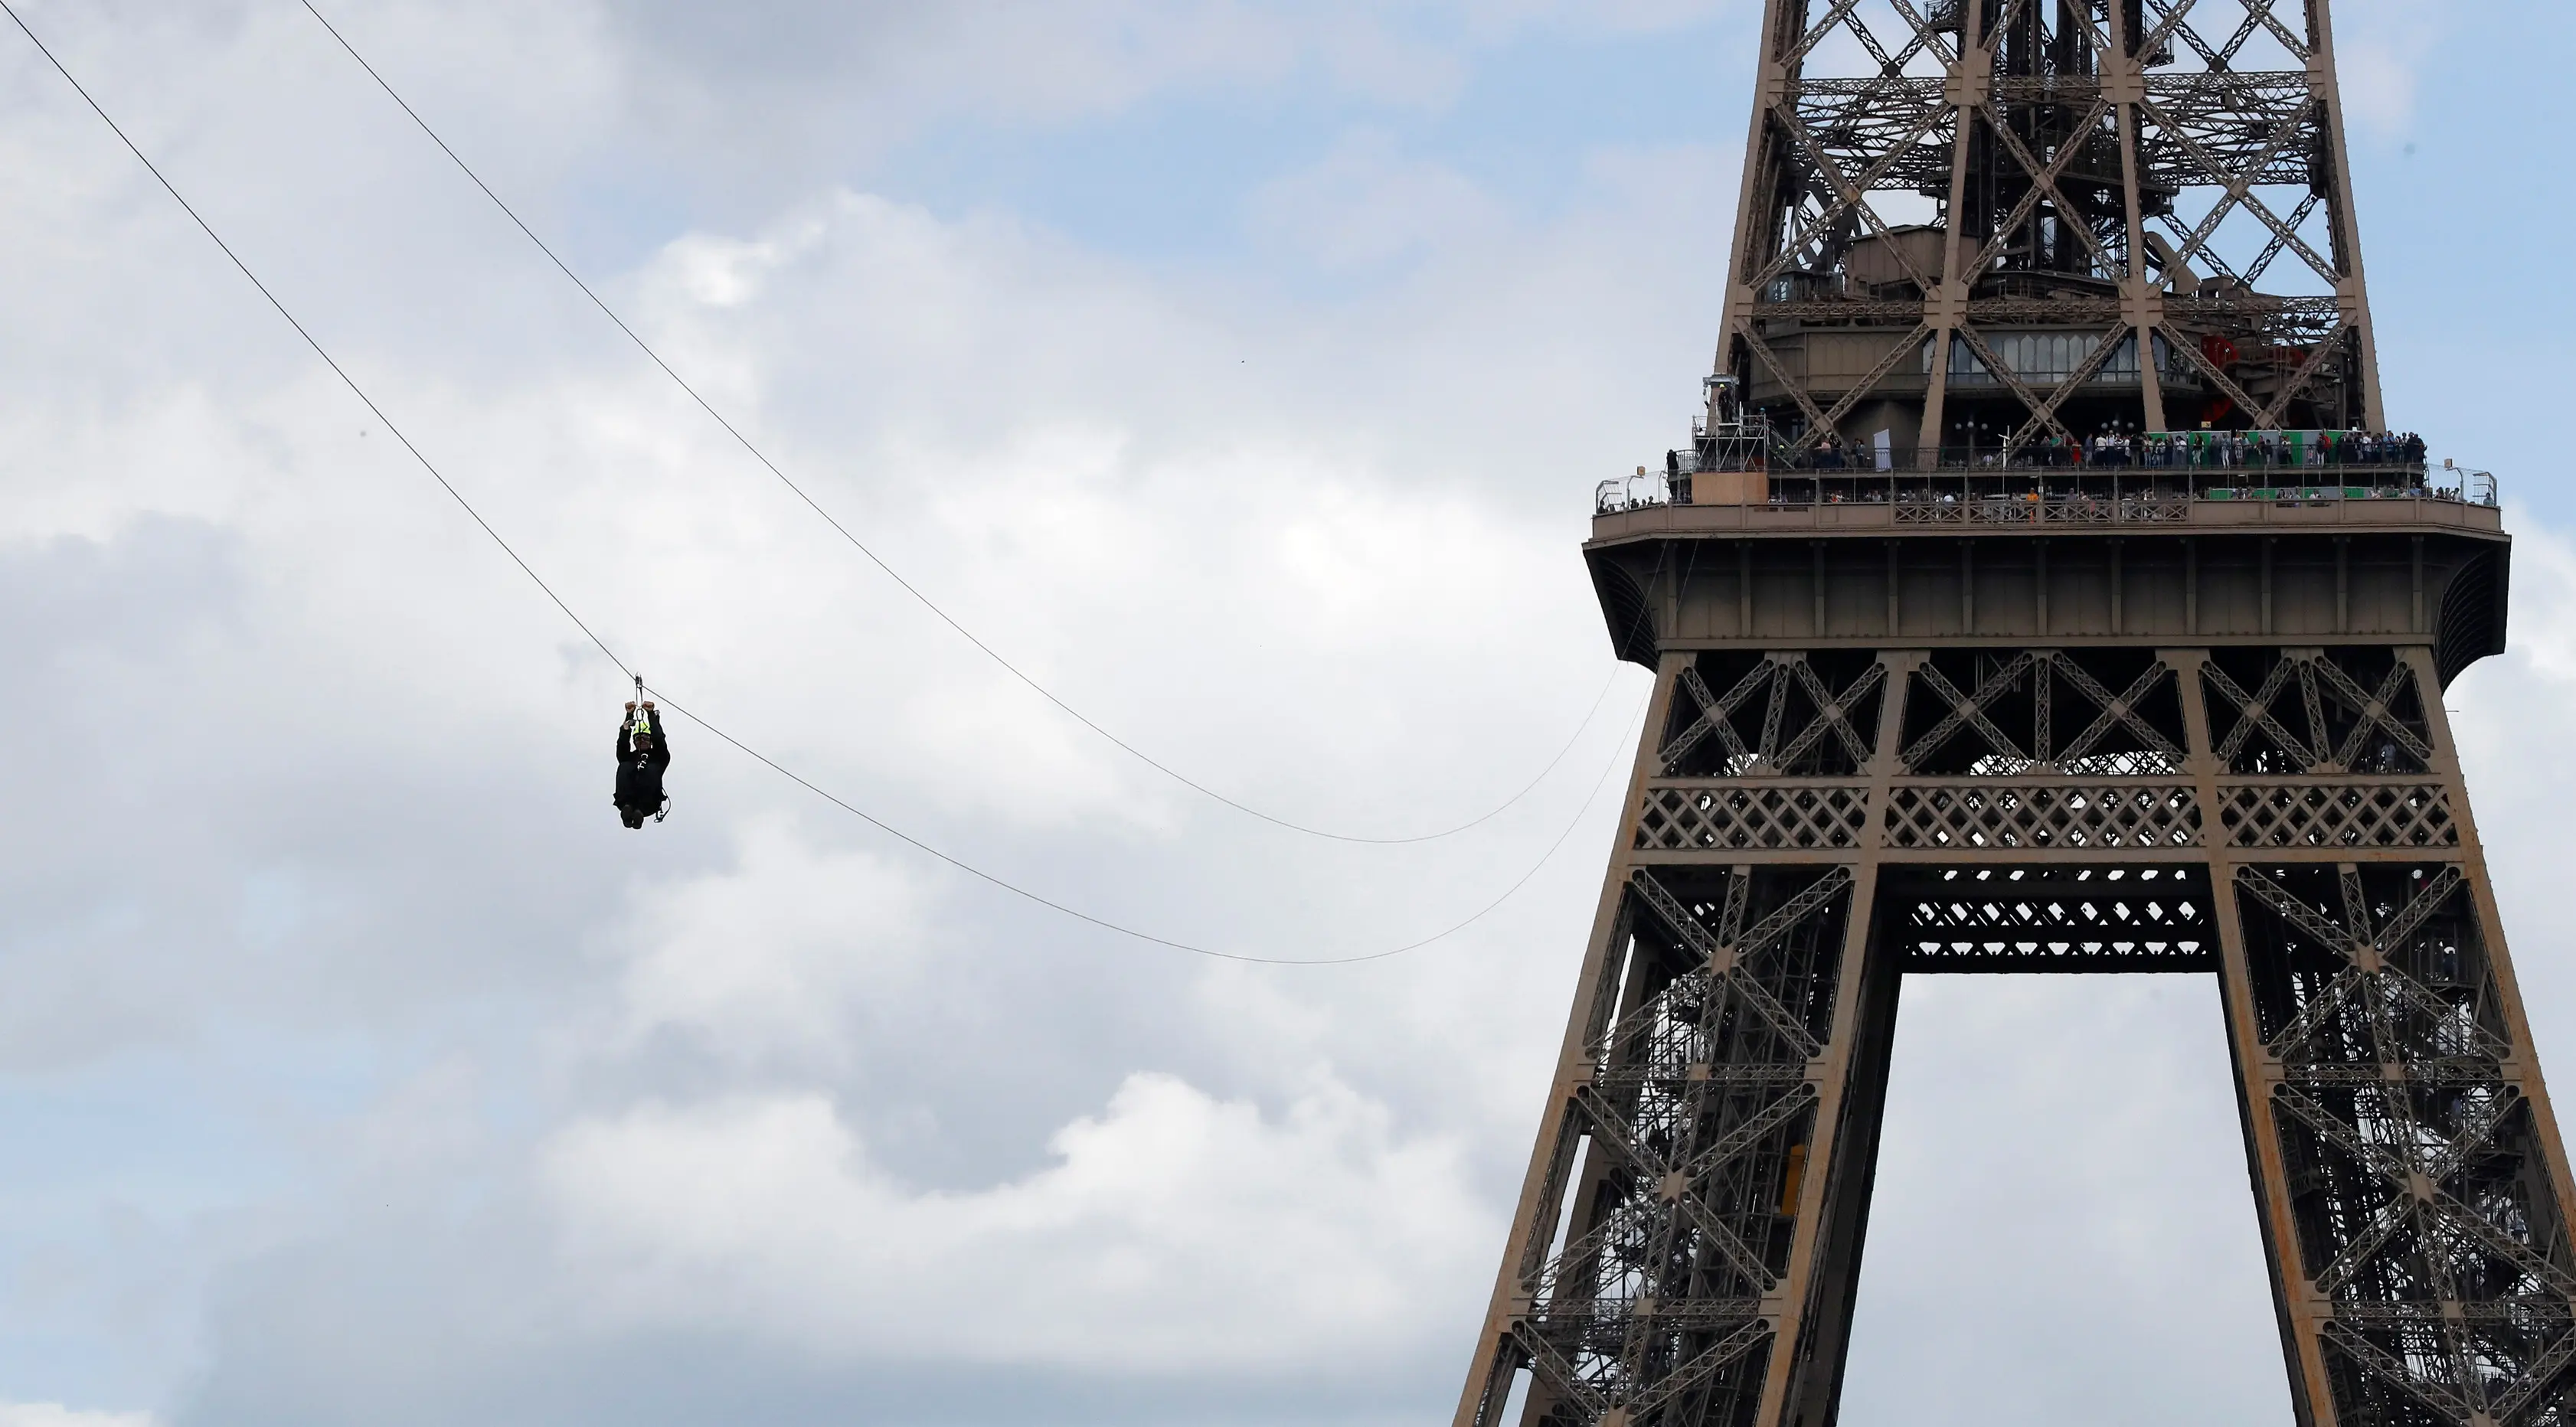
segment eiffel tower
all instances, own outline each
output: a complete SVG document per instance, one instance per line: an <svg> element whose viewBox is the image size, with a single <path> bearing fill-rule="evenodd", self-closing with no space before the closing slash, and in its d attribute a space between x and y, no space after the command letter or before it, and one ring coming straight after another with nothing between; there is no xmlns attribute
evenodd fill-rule
<svg viewBox="0 0 2576 1427"><path fill-rule="evenodd" d="M2491 477L2428 467L2421 441L2386 429L2325 0L1767 0L1723 339L1687 444L1599 492L1586 556L1616 651L1659 679L1551 1088L1457 1427L1827 1427L1836 1422L1902 984L1917 974L2159 972L2217 977L2295 1418L2301 1427L2576 1427L2576 1278L2567 1159L2542 1082L2440 692L2470 663L2503 648L2509 550Z"/></svg>

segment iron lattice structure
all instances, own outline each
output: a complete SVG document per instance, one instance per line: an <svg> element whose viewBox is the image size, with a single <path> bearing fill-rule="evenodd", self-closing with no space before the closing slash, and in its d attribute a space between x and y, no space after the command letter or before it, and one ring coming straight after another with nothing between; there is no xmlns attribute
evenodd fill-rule
<svg viewBox="0 0 2576 1427"><path fill-rule="evenodd" d="M1719 368L1796 454L1831 436L1896 452L1901 464L2120 430L2385 428L2325 0L1769 0Z"/></svg>
<svg viewBox="0 0 2576 1427"><path fill-rule="evenodd" d="M1663 504L1602 505L1585 552L1617 652L1657 671L1658 685L1510 1242L1456 1420L1464 1427L1828 1427L1836 1418L1902 985L1910 974L2125 971L2216 976L2299 1427L2576 1427L2576 1267L2567 1161L2534 1054L2440 691L2503 641L2510 547L2494 505L2428 492L2419 455L2400 451L2331 487L2273 488L2240 468L2248 443L2145 469L1980 464L1965 478L1890 461L1867 479L1784 472L1749 441ZM1918 400L1925 438L1959 402L2017 404L2024 439L2091 403L2205 401L2266 424L2302 404L2377 412L2368 323L2343 171L2325 0L2288 19L2251 0L2222 37L2200 28L2222 0L1771 1L1726 348L1743 400L1831 430L1874 402ZM2058 335L2080 351L2042 385L2007 357ZM1875 212L1883 193L1945 196L1910 229ZM2287 253L2329 292L2261 296ZM1826 383L1828 342L1861 343L1851 385ZM1859 78L1812 77L1836 49L1868 58ZM2298 64L2269 74L2250 61L2266 45Z"/></svg>

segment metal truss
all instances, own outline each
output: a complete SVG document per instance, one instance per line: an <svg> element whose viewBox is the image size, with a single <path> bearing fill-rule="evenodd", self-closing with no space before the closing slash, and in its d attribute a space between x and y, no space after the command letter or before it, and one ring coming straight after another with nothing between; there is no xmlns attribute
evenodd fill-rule
<svg viewBox="0 0 2576 1427"><path fill-rule="evenodd" d="M1918 732L1913 723L1899 760L1906 773L2065 774L2100 777L2173 776L2183 767L2181 719L2171 669L2153 658L2108 651L2025 651L2006 657L1963 653L1930 657L1916 668L1909 712L1932 723Z"/></svg>
<svg viewBox="0 0 2576 1427"><path fill-rule="evenodd" d="M1894 444L1925 454L1960 444L1952 427L1978 426L2005 449L2103 429L2385 427L2325 0L1769 0L1719 365L1788 438L1786 455L1911 421ZM2071 348L2030 341L2052 333L2080 339Z"/></svg>
<svg viewBox="0 0 2576 1427"><path fill-rule="evenodd" d="M1757 659L1740 670L1720 675L1726 694L1718 695L1696 665L1682 671L1680 686L1687 699L1683 723L1662 746L1657 759L1667 774L1688 768L1733 777L1782 774L1851 774L1867 763L1870 745L1864 733L1878 705L1885 670L1874 661L1863 661L1859 670L1830 686L1808 655L1795 654Z"/></svg>
<svg viewBox="0 0 2576 1427"><path fill-rule="evenodd" d="M1904 976L1936 973L2162 971L2218 977L2297 1427L2576 1427L2576 1262L2568 1161L2536 1062L2439 690L2502 641L2508 544L2497 521L2393 502L2197 499L2154 478L2052 489L2068 442L2095 431L2387 429L2346 159L2329 0L1769 0L1708 432L1761 433L1757 456L1693 470L1734 497L1603 512L1586 555L1618 650L1660 676L1568 1029L1456 1427L1831 1427L1836 1420ZM1782 465L1851 470L1825 440L1879 454L1875 504L1764 501ZM2154 444L2142 450L2302 450L2288 439Z"/></svg>
<svg viewBox="0 0 2576 1427"><path fill-rule="evenodd" d="M2298 1420L2305 1427L2576 1427L2576 1244L2569 1241L2569 1174L2502 943L2440 702L2432 648L2376 647L2021 648L1875 652L1772 648L1667 652L1623 839L1459 1427L1788 1427L1832 1421L1860 1261L1901 977L1912 973L2167 971L2220 977Z"/></svg>
<svg viewBox="0 0 2576 1427"><path fill-rule="evenodd" d="M1534 1378L1532 1421L1675 1423L1732 1419L1751 1406L1773 1345L1763 1305L1785 1274L1800 1178L1819 1098L1809 1068L1835 1038L1835 994L1852 880L1847 870L1788 875L1739 869L1685 877L1633 871L1623 915L1625 989L1584 1037L1588 1075L1568 1103L1550 1178L1573 1199L1566 1214L1534 1222L1524 1252L1530 1306L1509 1328Z"/></svg>
<svg viewBox="0 0 2576 1427"><path fill-rule="evenodd" d="M2385 651L2354 651L2337 657L2320 650L2292 650L2274 658L2251 694L2227 671L2228 662L2245 667L2241 657L2208 664L2202 674L2217 707L2232 713L2232 726L2220 737L2215 757L2233 773L2337 773L2353 771L2424 773L2434 758L2426 733L2422 699L2411 668Z"/></svg>
<svg viewBox="0 0 2576 1427"><path fill-rule="evenodd" d="M1906 920L1890 933L1904 970L1914 973L2214 970L2218 936L2203 868L2043 866L1952 868L1888 874L1882 894Z"/></svg>
<svg viewBox="0 0 2576 1427"><path fill-rule="evenodd" d="M2563 1421L2576 1355L2576 1288L2558 1184L2544 1162L2528 1090L2507 1067L2520 1056L2462 867L2441 863L2241 865L2235 875L2274 1127L2308 1290L2326 1300L2318 1347L2341 1417L2349 1421L2521 1423Z"/></svg>

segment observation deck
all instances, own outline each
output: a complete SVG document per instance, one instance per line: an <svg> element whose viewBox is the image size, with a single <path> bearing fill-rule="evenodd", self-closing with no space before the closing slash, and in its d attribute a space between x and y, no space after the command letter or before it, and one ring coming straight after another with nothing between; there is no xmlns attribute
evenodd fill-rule
<svg viewBox="0 0 2576 1427"><path fill-rule="evenodd" d="M2405 460L2326 468L2215 456L2206 463L2168 467L1924 462L1899 451L1886 469L1669 470L1600 485L1585 554L1619 656L1654 668L1665 652L1796 640L1812 647L2072 646L2160 641L2177 648L2239 644L2432 645L2443 681L2504 645L2510 549L2492 476Z"/></svg>

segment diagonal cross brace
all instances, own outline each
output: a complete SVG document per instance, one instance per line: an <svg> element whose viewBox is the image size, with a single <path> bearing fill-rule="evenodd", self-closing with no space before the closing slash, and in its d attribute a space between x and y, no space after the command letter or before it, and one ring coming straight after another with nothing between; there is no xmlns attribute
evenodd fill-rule
<svg viewBox="0 0 2576 1427"><path fill-rule="evenodd" d="M1747 349L1771 372L1797 404L1813 429L1827 426L1826 412L1816 404L1802 377L1789 371L1787 366L1760 336L1751 321L1737 323L1734 329L1735 336L1746 344Z"/></svg>
<svg viewBox="0 0 2576 1427"><path fill-rule="evenodd" d="M1568 1359L1526 1319L1512 1321L1508 1332L1529 1363L1531 1370L1557 1394L1568 1399L1580 1409L1587 1420L1598 1422L1613 1409L1608 1397L1584 1379L1572 1361Z"/></svg>
<svg viewBox="0 0 2576 1427"><path fill-rule="evenodd" d="M2559 1386L2561 1377L2571 1365L2576 1365L2576 1329L2558 1336L2541 1354L2525 1367L2520 1381L2503 1395L2492 1400L2491 1415L2499 1427L2519 1427L2528 1411L2542 1404L2542 1395Z"/></svg>
<svg viewBox="0 0 2576 1427"><path fill-rule="evenodd" d="M2053 200L2067 226L2085 245L2090 256L2107 269L2114 265L2087 223L2067 221L2064 216L2081 212L2057 187L2057 181L2082 151L2083 144L2071 141L2061 145L2054 160L2041 164L1991 103L1978 106L1975 112L1986 119L1988 127L2028 177L2031 185L1996 228L1996 233L1962 271L1975 274L2003 252L2022 223L2028 220L2043 198ZM2111 111L2111 104L2099 96L2069 131L2069 135L2086 135Z"/></svg>
<svg viewBox="0 0 2576 1427"><path fill-rule="evenodd" d="M1926 688L1950 706L1951 712L1901 753L1901 761L1910 768L1942 746L1963 727L1972 728L1989 743L1990 751L2006 757L2024 757L2028 754L1986 716L1985 706L2002 697L2036 661L2037 655L2025 653L2016 656L1983 682L1973 696L1961 692L1934 666L1925 662L1916 672Z"/></svg>
<svg viewBox="0 0 2576 1427"><path fill-rule="evenodd" d="M1630 878L1642 901L1708 964L1720 969L1720 988L1754 1010L1807 1059L1814 1059L1824 1047L1806 1026L1753 980L1737 971L1743 959L1759 952L1839 895L1852 879L1848 870L1837 868L1804 889L1730 947L1707 927L1646 868L1637 868ZM1726 964L1731 952L1734 964Z"/></svg>
<svg viewBox="0 0 2576 1427"><path fill-rule="evenodd" d="M1769 667L1759 665L1742 677L1722 700L1713 694L1695 667L1684 667L1677 682L1700 710L1699 718L1660 750L1657 758L1667 773L1696 746L1712 734L1717 735L1730 760L1746 760L1752 756L1732 726L1732 713L1772 676Z"/></svg>
<svg viewBox="0 0 2576 1427"><path fill-rule="evenodd" d="M1907 358L1919 353L1934 330L1929 322L1918 322L1912 331L1892 345L1871 370L1852 382L1846 391L1826 413L1822 424L1803 433L1789 446L1793 454L1808 449L1825 435L1838 432L1840 420L1869 395L1877 391L1881 381Z"/></svg>
<svg viewBox="0 0 2576 1427"><path fill-rule="evenodd" d="M2202 249L2233 206L2245 206L2275 236L2284 240L2324 280L2332 284L2347 276L2317 252L2250 190L2254 175L2287 148L2296 128L2314 123L2319 112L2313 102L2295 108L2282 118L2256 162L2243 172L2235 172L2193 138L2188 129L2151 102L2141 102L2141 113L2153 120L2162 134L2200 166L2204 175L2222 181L2228 194L2194 231L2194 240L2176 255L2184 262Z"/></svg>
<svg viewBox="0 0 2576 1427"><path fill-rule="evenodd" d="M1791 101L1785 98L1771 109L1771 116L1805 152L1808 161L1827 185L1832 201L1820 203L1816 218L1794 231L1778 253L1747 281L1754 288L1779 275L1809 246L1829 234L1845 217L1855 217L1878 234L1886 234L1886 227L1866 198L1886 175L1950 115L1947 105L1925 104L1913 129L1891 144L1856 180L1849 176L1824 143L1797 114ZM1890 252L1907 276L1930 291L1928 276L1914 268L1900 246Z"/></svg>
<svg viewBox="0 0 2576 1427"><path fill-rule="evenodd" d="M2202 674L2208 685L2239 708L2238 720L2215 751L2221 763L2231 763L2255 730L2263 731L2304 766L2313 767L2319 757L2271 713L2271 705L2293 678L2292 661L2286 658L2275 664L2258 692L2249 695L2214 662L2203 663Z"/></svg>
<svg viewBox="0 0 2576 1427"><path fill-rule="evenodd" d="M1955 336L1965 342L1994 378L2031 413L2031 421L2046 426L2057 435L2071 442L2075 440L2072 432L2055 418L2053 404L2023 381L2016 371L1991 348L1977 327L1963 323L1952 329Z"/></svg>
<svg viewBox="0 0 2576 1427"><path fill-rule="evenodd" d="M2179 351L2194 368L2240 409L2250 413L2261 410L2261 405L2202 351L2199 342L2171 324L2159 324L2156 330L2166 336L2169 350Z"/></svg>
<svg viewBox="0 0 2576 1427"><path fill-rule="evenodd" d="M2261 430L2275 429L2285 416L2291 403L2311 387L2316 379L2327 367L2335 346L2353 328L2348 320L2339 315L2332 327L2313 345L2307 356L2283 383L2273 399L2254 418L2254 428Z"/></svg>
<svg viewBox="0 0 2576 1427"><path fill-rule="evenodd" d="M1812 667L1802 659L1793 666L1798 683L1817 708L1817 714L1804 731L1768 758L1775 768L1788 769L1829 731L1833 733L1855 765L1865 769L1874 751L1851 721L1856 708L1875 691L1886 674L1885 665L1874 663L1840 694L1830 693Z"/></svg>
<svg viewBox="0 0 2576 1427"><path fill-rule="evenodd" d="M2442 1227L2463 1232L2497 1257L2505 1259L2561 1297L2576 1303L2576 1277L2528 1244L2507 1233L2455 1197L2436 1188L2420 1204ZM2356 1161L2411 1196L2417 1185L2413 1170L2385 1150L2362 1139L2357 1131L2300 1091L2284 1086L2274 1092L2273 1102Z"/></svg>
<svg viewBox="0 0 2576 1427"><path fill-rule="evenodd" d="M2357 1366L2409 1394L2464 1427L2476 1415L2470 1405L2447 1385L2417 1376L2405 1361L2394 1356L2343 1323L2328 1321L2320 1335Z"/></svg>
<svg viewBox="0 0 2576 1427"><path fill-rule="evenodd" d="M1714 966L1728 949L1646 869L1639 868L1631 878L1642 899L1697 953ZM1742 1002L1768 1023L1808 1060L1821 1052L1821 1045L1776 999L1730 969L1716 978L1711 994L1727 994Z"/></svg>
<svg viewBox="0 0 2576 1427"><path fill-rule="evenodd" d="M2030 439L2035 439L2043 425L2065 434L2066 428L2056 418L2057 411L2104 367L2134 335L2115 328L2105 333L2075 370L2054 385L2040 405L2032 410L2030 418L2006 438L2008 449L2018 450Z"/></svg>
<svg viewBox="0 0 2576 1427"><path fill-rule="evenodd" d="M2313 1280L2317 1292L2330 1298L2342 1289L2401 1230L2413 1222L2415 1205L2411 1197L2400 1194L2383 1204L2364 1227Z"/></svg>
<svg viewBox="0 0 2576 1427"><path fill-rule="evenodd" d="M2266 1046L2272 1055L2286 1062L2292 1060L2292 1053L2323 1029L2365 986L2366 978L2357 966L2347 965L2336 974Z"/></svg>
<svg viewBox="0 0 2576 1427"><path fill-rule="evenodd" d="M2394 715L2395 701L2412 686L2412 670L2401 661L2394 664L2375 692L2365 690L2332 660L2316 660L2316 675L2357 711L2359 718L2334 756L2336 764L2349 769L2360 754L2362 745L2373 731L2385 733L2391 741L2428 767L2434 758L2432 748Z"/></svg>
<svg viewBox="0 0 2576 1427"><path fill-rule="evenodd" d="M1770 1339L1774 1330L1768 1321L1757 1320L1716 1341L1655 1383L1636 1394L1629 1421L1640 1421L1684 1393L1705 1382Z"/></svg>
<svg viewBox="0 0 2576 1427"><path fill-rule="evenodd" d="M2125 726L2157 753L2180 765L2186 755L2135 709L2175 673L2169 666L2157 661L2137 677L2126 690L2115 696L2076 661L2056 661L2058 672L2101 711L2099 717L2060 754L2062 761L2087 756L2114 728Z"/></svg>
<svg viewBox="0 0 2576 1427"><path fill-rule="evenodd" d="M1813 1086L1802 1082L1710 1145L1693 1153L1689 1162L1679 1167L1685 1175L1693 1179L1703 1178L1727 1161L1742 1154L1816 1104L1819 1098Z"/></svg>
<svg viewBox="0 0 2576 1427"><path fill-rule="evenodd" d="M1638 1141L1624 1120L1592 1086L1579 1088L1574 1098L1596 1138L1611 1151L1645 1173L1659 1178L1682 1170ZM1673 1201L1675 1212L1687 1218L1747 1282L1768 1287L1771 1281L1770 1271L1759 1255L1728 1227L1707 1212L1707 1207L1686 1194Z"/></svg>

